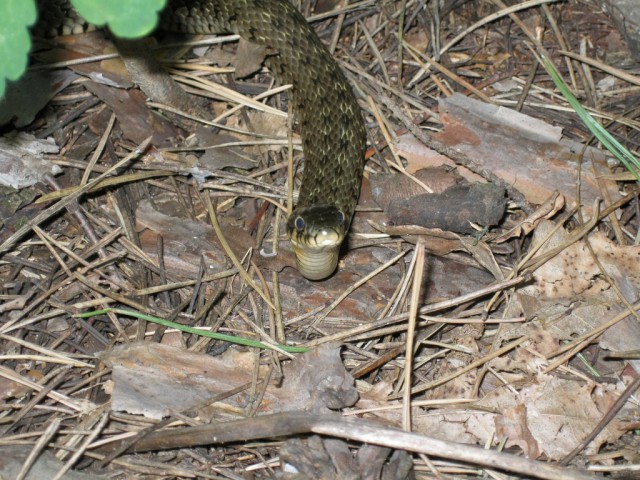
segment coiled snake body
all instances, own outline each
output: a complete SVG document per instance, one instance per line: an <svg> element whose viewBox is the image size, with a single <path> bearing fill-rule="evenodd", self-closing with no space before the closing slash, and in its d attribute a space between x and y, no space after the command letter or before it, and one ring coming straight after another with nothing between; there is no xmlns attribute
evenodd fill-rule
<svg viewBox="0 0 640 480"><path fill-rule="evenodd" d="M170 0L162 15L161 24L164 29L188 33L212 33L233 32L254 43L268 47L267 65L281 82L293 84L292 100L300 129L306 162L297 204L287 222L287 229L294 247L298 268L305 277L314 280L326 278L333 273L337 265L339 250L349 228L358 198L362 176L366 135L362 115L350 85L340 68L301 14L288 0Z"/></svg>

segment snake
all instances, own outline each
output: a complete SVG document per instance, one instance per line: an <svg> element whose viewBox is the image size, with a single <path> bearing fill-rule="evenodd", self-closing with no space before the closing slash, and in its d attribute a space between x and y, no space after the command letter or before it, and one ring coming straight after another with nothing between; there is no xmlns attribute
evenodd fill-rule
<svg viewBox="0 0 640 480"><path fill-rule="evenodd" d="M309 280L322 280L332 275L337 267L340 250L349 230L359 195L363 172L366 137L364 119L351 85L341 68L299 10L288 0L169 0L160 20L161 29L191 34L217 34L227 32L236 34L248 41L267 48L265 64L280 83L292 85L291 101L301 137L305 160L303 174L296 205L287 219L287 231L293 247L299 272Z"/></svg>

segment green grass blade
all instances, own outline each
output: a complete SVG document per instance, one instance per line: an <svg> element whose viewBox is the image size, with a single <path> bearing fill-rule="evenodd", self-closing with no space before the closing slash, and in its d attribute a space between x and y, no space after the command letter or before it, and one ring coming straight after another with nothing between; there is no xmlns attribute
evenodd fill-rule
<svg viewBox="0 0 640 480"><path fill-rule="evenodd" d="M156 317L148 315L135 311L117 308L107 308L102 310L88 312L75 315L80 318L87 318L111 312L133 317L182 331L188 333L246 346L258 348L272 349L276 348L289 353L302 353L307 352L310 348L275 344L272 345L262 342L232 335L223 334L194 328Z"/></svg>
<svg viewBox="0 0 640 480"><path fill-rule="evenodd" d="M542 62L557 87L570 105L592 133L612 155L616 158L633 174L637 181L640 181L640 161L610 133L598 122L592 116L581 104L573 94L551 62L546 56L542 56Z"/></svg>

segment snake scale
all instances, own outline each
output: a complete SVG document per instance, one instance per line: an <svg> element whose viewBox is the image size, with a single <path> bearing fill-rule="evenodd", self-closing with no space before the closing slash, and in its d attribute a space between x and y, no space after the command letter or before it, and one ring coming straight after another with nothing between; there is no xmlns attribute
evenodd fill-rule
<svg viewBox="0 0 640 480"><path fill-rule="evenodd" d="M359 194L363 171L366 134L362 114L350 85L339 66L297 8L287 0L169 0L161 18L161 27L167 30L195 34L233 32L253 43L268 47L268 54L265 63L279 81L293 85L292 101L299 126L305 157L305 166L297 204L287 221L287 230L292 241L299 271L308 279L321 280L331 275L336 269L340 247L349 229Z"/></svg>

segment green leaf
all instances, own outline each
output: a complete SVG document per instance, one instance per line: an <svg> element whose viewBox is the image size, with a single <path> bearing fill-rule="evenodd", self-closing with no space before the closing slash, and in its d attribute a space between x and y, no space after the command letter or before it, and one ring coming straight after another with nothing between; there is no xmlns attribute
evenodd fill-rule
<svg viewBox="0 0 640 480"><path fill-rule="evenodd" d="M28 27L36 21L36 11L34 0L0 0L0 98L4 95L6 80L15 80L21 76L26 69L31 44Z"/></svg>
<svg viewBox="0 0 640 480"><path fill-rule="evenodd" d="M7 80L16 80L23 74L26 69L31 44L28 27L36 21L36 11L35 0L0 0L0 99L4 94ZM158 12L164 8L167 0L72 0L73 5L83 17L93 24L100 26L108 24L113 33L124 38L133 38L145 36L154 29L158 21Z"/></svg>
<svg viewBox="0 0 640 480"><path fill-rule="evenodd" d="M560 75L549 58L543 54L542 59L543 65L560 91L567 101L591 132L613 156L615 156L640 182L640 161L610 133L597 121L591 115L581 104L573 94Z"/></svg>
<svg viewBox="0 0 640 480"><path fill-rule="evenodd" d="M156 26L158 22L158 12L164 8L167 0L72 0L72 3L80 15L90 22L98 26L108 25L112 32L116 35L123 38L137 38L149 34Z"/></svg>

